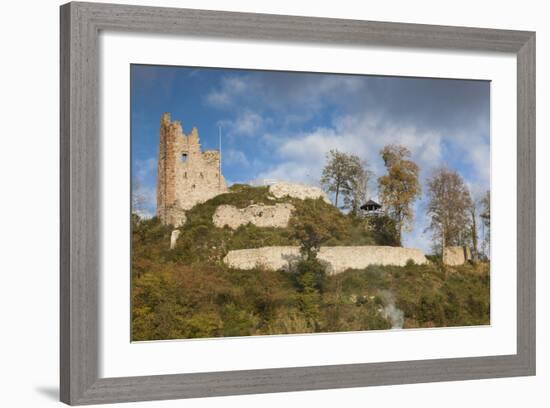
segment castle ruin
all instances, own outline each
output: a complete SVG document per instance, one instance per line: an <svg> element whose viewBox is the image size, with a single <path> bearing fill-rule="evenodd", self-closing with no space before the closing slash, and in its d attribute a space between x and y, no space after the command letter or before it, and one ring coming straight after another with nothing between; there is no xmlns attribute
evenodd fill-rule
<svg viewBox="0 0 550 408"><path fill-rule="evenodd" d="M185 135L180 121L171 121L170 113L166 113L162 116L160 130L160 142L157 183L157 215L163 224L170 224L178 227L185 223L185 211L218 195L227 192L227 186L221 171L221 159L220 152L216 150L202 151L198 131L195 127L190 134Z"/></svg>
<svg viewBox="0 0 550 408"><path fill-rule="evenodd" d="M176 229L186 222L186 211L220 194L228 192L227 184L221 172L221 152L217 150L202 151L197 128L193 128L190 134L185 135L180 121L172 121L169 113L164 113L161 120L157 186L157 215L164 225L173 225ZM424 264L428 262L421 250L412 248L377 246L341 246L339 247L321 247L318 258L326 264L330 273L339 273L348 269L361 269L373 264L404 266L410 259L418 264ZM233 229L250 223L259 227L285 228L293 214L294 206L288 203L277 203L273 205L254 204L245 208L223 205L217 207L212 220L215 227L220 228L227 226ZM252 269L259 265L268 269L284 269L289 266L289 260L300 260L300 247L285 246L230 250L223 261L229 266L238 269ZM269 192L274 198L322 199L327 203L331 202L321 188L282 182L270 185ZM461 265L471 258L471 254L461 247L445 248L443 262L448 265ZM175 229L171 234L170 249L175 247L180 231Z"/></svg>

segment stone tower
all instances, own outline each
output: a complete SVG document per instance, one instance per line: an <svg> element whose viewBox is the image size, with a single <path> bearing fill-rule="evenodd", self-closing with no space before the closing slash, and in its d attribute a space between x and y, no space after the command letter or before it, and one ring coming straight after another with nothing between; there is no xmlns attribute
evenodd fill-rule
<svg viewBox="0 0 550 408"><path fill-rule="evenodd" d="M194 205L204 202L217 195L227 192L227 186L220 167L220 152L216 150L202 151L198 131L195 127L188 136L183 133L182 126L179 121L171 121L170 114L166 113L162 116L160 130L160 142L157 184L157 215L163 224L171 224L177 227L185 223L185 211L191 209Z"/></svg>

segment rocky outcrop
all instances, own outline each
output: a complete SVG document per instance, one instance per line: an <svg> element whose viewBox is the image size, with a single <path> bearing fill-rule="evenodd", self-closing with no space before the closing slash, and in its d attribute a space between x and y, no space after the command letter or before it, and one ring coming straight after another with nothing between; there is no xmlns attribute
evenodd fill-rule
<svg viewBox="0 0 550 408"><path fill-rule="evenodd" d="M282 182L277 183L273 184L269 187L269 191L274 197L279 198L287 197L296 198L303 200L308 198L315 199L322 198L326 203L331 204L331 202L325 193L321 188L317 187L299 184L290 183Z"/></svg>
<svg viewBox="0 0 550 408"><path fill-rule="evenodd" d="M381 246L337 246L335 247L321 247L317 258L326 265L328 274L337 274L349 269L361 269L373 265L387 265L404 266L410 261L420 265L428 262L422 251L412 248ZM288 270L301 259L299 248L294 246L279 246L275 247L265 247L253 249L246 249L229 251L223 262L233 268L247 270L259 267L271 270Z"/></svg>
<svg viewBox="0 0 550 408"><path fill-rule="evenodd" d="M443 251L443 256L442 258L443 264L450 266L458 266L462 265L467 261L472 260L472 257L470 249L471 248L459 246L452 246L450 247L445 247Z"/></svg>
<svg viewBox="0 0 550 408"><path fill-rule="evenodd" d="M177 240L182 232L179 230L173 230L171 234L170 243L170 249L174 249L176 247L177 241Z"/></svg>
<svg viewBox="0 0 550 408"><path fill-rule="evenodd" d="M231 205L221 205L217 207L213 217L213 222L216 227L221 228L227 226L232 229L236 229L240 226L250 223L259 227L268 227L283 228L287 227L293 211L295 209L293 205L286 203L278 203L274 205L255 204L241 209Z"/></svg>

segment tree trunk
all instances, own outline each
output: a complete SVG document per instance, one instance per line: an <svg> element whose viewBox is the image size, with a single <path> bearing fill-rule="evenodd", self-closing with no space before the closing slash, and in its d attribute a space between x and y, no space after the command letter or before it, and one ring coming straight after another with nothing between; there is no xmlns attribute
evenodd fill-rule
<svg viewBox="0 0 550 408"><path fill-rule="evenodd" d="M397 228L397 240L398 246L402 246L401 235L402 237L401 226L402 225L398 225Z"/></svg>
<svg viewBox="0 0 550 408"><path fill-rule="evenodd" d="M472 252L472 257L474 261L477 261L478 252L477 251L478 242L477 231L476 218L476 214L475 207L474 207L471 212L472 220L472 247L473 245Z"/></svg>
<svg viewBox="0 0 550 408"><path fill-rule="evenodd" d="M397 212L395 216L396 227L397 233L397 242L398 246L402 246L401 238L402 236L402 232L403 218L399 212Z"/></svg>

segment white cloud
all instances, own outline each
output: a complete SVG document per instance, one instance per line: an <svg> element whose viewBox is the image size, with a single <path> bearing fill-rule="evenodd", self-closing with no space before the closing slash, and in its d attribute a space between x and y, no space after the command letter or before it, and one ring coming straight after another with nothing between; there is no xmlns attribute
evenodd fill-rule
<svg viewBox="0 0 550 408"><path fill-rule="evenodd" d="M316 167L312 167L293 161L288 161L275 166L266 171L260 173L256 178L258 180L286 181L309 184L310 185L319 185L319 178L316 173L319 173L320 169Z"/></svg>
<svg viewBox="0 0 550 408"><path fill-rule="evenodd" d="M221 85L218 89L214 89L206 95L206 102L211 105L219 108L231 106L235 97L244 93L248 90L247 82L243 78L235 76L226 76L222 78Z"/></svg>
<svg viewBox="0 0 550 408"><path fill-rule="evenodd" d="M222 91L212 91L206 96L206 100L208 104L219 107L221 106L225 106L230 104L230 96L226 93Z"/></svg>
<svg viewBox="0 0 550 408"><path fill-rule="evenodd" d="M228 137L231 144L235 138L256 136L262 139L266 126L271 123L271 119L265 119L259 114L251 110L244 110L236 114L234 119L226 119L218 121L218 125L222 127L223 138Z"/></svg>
<svg viewBox="0 0 550 408"><path fill-rule="evenodd" d="M490 146L482 142L478 142L474 144L470 142L468 145L468 160L472 165L476 172L478 180L479 180L487 185L490 179Z"/></svg>
<svg viewBox="0 0 550 408"><path fill-rule="evenodd" d="M322 76L311 74L299 74L281 73L277 75L270 73L256 72L252 74L228 75L223 77L220 84L209 92L205 98L206 103L217 108L232 110L256 110L261 109L265 111L284 112L281 125L299 124L311 118L312 112L316 112L328 103L339 103L350 99L365 92L366 84L365 79L357 76L341 75Z"/></svg>
<svg viewBox="0 0 550 408"><path fill-rule="evenodd" d="M157 167L157 159L153 157L142 160L135 160L135 167L134 165L135 172L134 177L142 182L151 176L156 175Z"/></svg>
<svg viewBox="0 0 550 408"><path fill-rule="evenodd" d="M279 96L278 100L274 101L279 105L294 106L299 106L301 111L316 111L330 103L339 103L344 102L347 98L352 99L356 96L366 92L366 83L362 77L354 76L342 76L328 75L319 77L306 77L301 81L293 83L291 88L286 90L286 95L275 91ZM268 83L268 86L274 86Z"/></svg>
<svg viewBox="0 0 550 408"><path fill-rule="evenodd" d="M246 89L247 91L247 83L243 78L234 76L228 76L223 79L223 85L225 89L231 92L236 93L243 93Z"/></svg>
<svg viewBox="0 0 550 408"><path fill-rule="evenodd" d="M245 154L241 151L233 149L231 149L222 152L222 161L227 164L232 165L239 165L245 167L249 167L250 163Z"/></svg>
<svg viewBox="0 0 550 408"><path fill-rule="evenodd" d="M230 133L234 135L238 135L251 136L256 134L262 127L264 122L262 117L258 114L254 112L250 111L245 111L237 116L236 120L229 124L230 128L229 129Z"/></svg>
<svg viewBox="0 0 550 408"><path fill-rule="evenodd" d="M157 173L157 158L148 158L143 160L135 160L133 177L132 180L132 210L143 218L150 218L154 215L156 208L156 189L154 183Z"/></svg>
<svg viewBox="0 0 550 408"><path fill-rule="evenodd" d="M138 215L143 218L149 218L153 217L156 209L156 189L152 187L146 187L138 183L134 183L132 187L132 211Z"/></svg>
<svg viewBox="0 0 550 408"><path fill-rule="evenodd" d="M442 136L434 132L421 132L412 126L402 126L385 123L376 115L360 115L341 117L334 121L334 126L329 128L318 128L311 132L291 136L279 137L270 136L269 141L275 145L275 152L281 162L260 176L268 178L285 178L302 181L311 180L319 180L326 158L326 154L332 149L337 149L344 152L358 155L362 159L366 161L368 166L378 176L384 172L383 163L379 154L384 145L391 143L405 145L411 150L413 159L424 169L435 167L441 163L443 155Z"/></svg>

